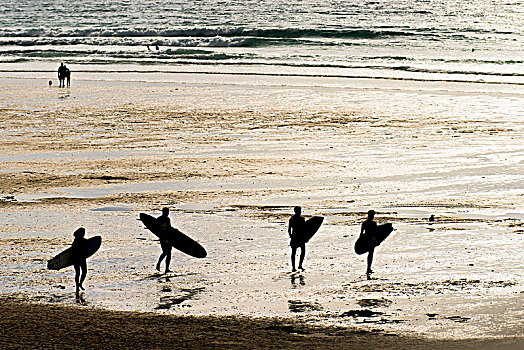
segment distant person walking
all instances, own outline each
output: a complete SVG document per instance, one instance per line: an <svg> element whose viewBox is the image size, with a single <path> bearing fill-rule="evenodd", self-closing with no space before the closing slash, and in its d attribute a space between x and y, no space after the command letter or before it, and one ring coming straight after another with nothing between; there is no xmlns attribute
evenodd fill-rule
<svg viewBox="0 0 524 350"><path fill-rule="evenodd" d="M294 209L295 215L292 216L289 221L288 232L290 238L291 254L292 271L295 272L296 271L295 264L295 259L298 247L301 249L299 264L298 268L304 271L303 264L304 259L306 251L305 243L302 237L304 233L305 219L301 215L301 211L302 211L300 206L296 206Z"/></svg>
<svg viewBox="0 0 524 350"><path fill-rule="evenodd" d="M59 87L65 87L67 83L68 88L70 85L70 77L71 73L69 69L62 63L61 64L58 69L58 75L59 83Z"/></svg>
<svg viewBox="0 0 524 350"><path fill-rule="evenodd" d="M58 75L59 83L59 87L63 87L64 86L65 74L66 66L62 63L61 63L58 69Z"/></svg>
<svg viewBox="0 0 524 350"><path fill-rule="evenodd" d="M73 264L75 271L75 275L76 297L79 298L80 296L80 290L85 290L82 285L86 277L87 273L87 264L85 254L87 247L87 240L85 237L85 228L81 227L74 232L74 240L72 244L73 256Z"/></svg>
<svg viewBox="0 0 524 350"><path fill-rule="evenodd" d="M71 75L71 74L70 70L66 67L65 72L65 76L67 87L70 87Z"/></svg>
<svg viewBox="0 0 524 350"><path fill-rule="evenodd" d="M156 267L157 270L160 271L160 264L165 257L165 273L171 272L169 268L171 260L171 256L172 246L171 242L166 238L160 238L160 243L162 251L157 264ZM169 214L169 208L166 207L162 209L162 215L157 218L158 221L162 227L164 231L166 231L172 228L170 220L168 216Z"/></svg>

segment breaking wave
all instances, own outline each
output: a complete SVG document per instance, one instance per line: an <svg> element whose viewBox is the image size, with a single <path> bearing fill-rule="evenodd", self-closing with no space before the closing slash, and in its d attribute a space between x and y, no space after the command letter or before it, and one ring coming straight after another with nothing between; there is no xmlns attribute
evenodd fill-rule
<svg viewBox="0 0 524 350"><path fill-rule="evenodd" d="M211 37L243 37L266 38L314 38L337 39L374 39L410 36L421 36L438 37L444 34L430 29L417 29L405 30L392 28L374 29L353 28L336 30L337 29L311 29L289 28L256 29L242 28L197 28L183 29L115 28L90 28L72 29L50 28L33 28L29 29L0 29L0 37L80 37L84 38L93 37Z"/></svg>

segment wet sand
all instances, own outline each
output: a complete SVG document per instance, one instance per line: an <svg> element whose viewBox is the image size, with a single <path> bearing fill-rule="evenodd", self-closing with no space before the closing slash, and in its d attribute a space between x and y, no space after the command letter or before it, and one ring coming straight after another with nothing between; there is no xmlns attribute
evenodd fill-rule
<svg viewBox="0 0 524 350"><path fill-rule="evenodd" d="M401 336L379 331L372 332L342 327L315 327L296 320L271 318L255 319L232 317L185 317L144 313L107 311L98 309L54 306L23 303L2 298L0 305L0 326L2 330L0 337L0 348L5 349L74 349L79 348L102 349L200 349L204 348L255 349L267 349L271 348L288 349L306 348L311 349L377 349L381 348L412 349L521 349L524 344L524 339L474 340L429 340L421 338Z"/></svg>
<svg viewBox="0 0 524 350"><path fill-rule="evenodd" d="M75 81L72 89L42 88L33 80L2 79L6 84L1 96L0 191L0 272L3 277L0 293L24 302L3 302L3 307L57 318L67 312L110 321L125 319L169 320L174 323L196 320L206 329L210 323L233 343L250 347L250 335L223 330L215 323L229 322L226 329L250 326L257 330L258 345L271 347L271 336L289 345L302 340L306 347L323 347L348 341L371 342L369 347L394 347L399 340L404 346L426 348L431 344L453 348L499 345L524 334L523 311L522 239L524 223L522 197L522 122L510 113L492 119L493 100L503 104L520 94L487 92L477 101L474 93L413 91L340 89L306 87L209 85L130 82ZM154 237L137 222L138 212L158 213L163 206L171 207L173 224L203 244L210 254L204 262L175 254L171 275L157 274L153 267L160 250ZM46 261L69 245L76 227L85 226L89 235L103 235L102 249L90 259L85 306L78 307L74 300L72 269L52 272L45 269ZM324 226L308 246L305 274L290 274L286 223L294 205L303 205L305 216L324 215ZM376 252L374 280L364 279L365 256L356 256L351 248L368 208L378 210L378 223L390 221L397 230ZM415 102L399 107L387 103L402 100L406 94ZM422 109L428 106L451 107L446 113ZM297 337L294 327L315 330ZM348 102L348 95L368 102L359 104ZM26 327L44 335L35 321ZM117 337L139 336L130 325L129 333ZM373 110L376 95L385 98ZM434 213L436 222L426 221Z"/></svg>

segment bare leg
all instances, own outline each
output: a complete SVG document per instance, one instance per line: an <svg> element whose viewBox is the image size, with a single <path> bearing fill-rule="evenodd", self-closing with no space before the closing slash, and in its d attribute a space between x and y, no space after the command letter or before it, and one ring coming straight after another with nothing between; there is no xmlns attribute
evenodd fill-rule
<svg viewBox="0 0 524 350"><path fill-rule="evenodd" d="M291 256L292 270L293 272L296 271L295 264L295 257L297 248L295 247L291 247L292 251L291 252Z"/></svg>
<svg viewBox="0 0 524 350"><path fill-rule="evenodd" d="M169 250L166 254L165 252L166 258L165 264L166 263L165 273L171 272L169 268L171 259L171 250Z"/></svg>
<svg viewBox="0 0 524 350"><path fill-rule="evenodd" d="M306 251L305 244L301 246L301 252L300 257L299 264L298 268L302 270L304 270L303 265L303 263L305 256Z"/></svg>
<svg viewBox="0 0 524 350"><path fill-rule="evenodd" d="M76 297L79 298L80 279L80 265L75 264L74 266L75 272L75 281L76 293Z"/></svg>
<svg viewBox="0 0 524 350"><path fill-rule="evenodd" d="M163 252L160 256L156 266L156 268L159 272L160 270L160 265L162 261L166 256L167 255Z"/></svg>
<svg viewBox="0 0 524 350"><path fill-rule="evenodd" d="M83 286L83 283L86 277L87 273L87 263L85 259L80 265L80 267L82 271L80 278L79 287L81 290L85 290Z"/></svg>
<svg viewBox="0 0 524 350"><path fill-rule="evenodd" d="M374 272L371 269L372 261L373 263L374 248L369 251L367 259L367 269L366 274L370 275L370 274Z"/></svg>

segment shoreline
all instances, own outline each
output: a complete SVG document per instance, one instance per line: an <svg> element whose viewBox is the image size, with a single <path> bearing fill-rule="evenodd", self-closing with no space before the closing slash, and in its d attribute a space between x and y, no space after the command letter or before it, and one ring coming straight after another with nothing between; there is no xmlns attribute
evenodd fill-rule
<svg viewBox="0 0 524 350"><path fill-rule="evenodd" d="M102 310L102 309L35 304L17 301L10 298L0 297L0 325L3 331L0 337L0 347L4 349L25 349L29 348L50 349L73 349L78 348L105 349L122 349L126 348L141 349L150 349L181 348L187 349L208 348L274 348L285 349L308 348L338 349L345 348L361 348L365 349L384 348L419 349L520 349L524 344L524 337L519 337L492 339L467 339L461 340L441 339L437 340L400 335L379 331L367 331L354 328L312 326L303 321L284 318L265 318L255 319L242 317L190 316L178 316L147 313Z"/></svg>

